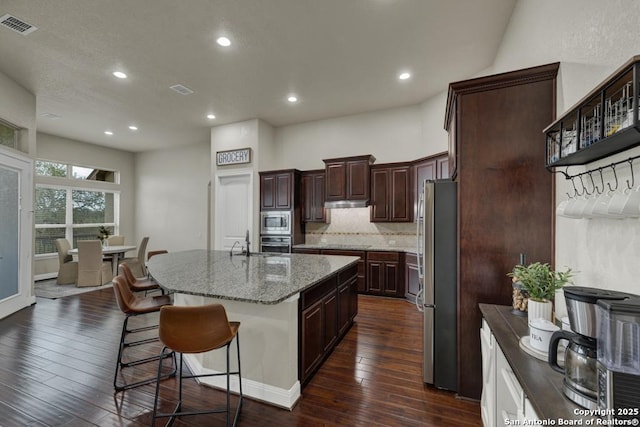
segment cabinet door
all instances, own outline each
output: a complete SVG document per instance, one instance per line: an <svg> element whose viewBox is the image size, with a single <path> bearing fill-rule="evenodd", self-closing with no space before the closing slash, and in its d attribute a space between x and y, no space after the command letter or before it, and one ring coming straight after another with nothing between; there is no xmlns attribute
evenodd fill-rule
<svg viewBox="0 0 640 427"><path fill-rule="evenodd" d="M419 268L417 263L417 259L416 255L412 254L407 254L405 268L405 297L410 300L414 302L418 292L419 288Z"/></svg>
<svg viewBox="0 0 640 427"><path fill-rule="evenodd" d="M324 335L323 300L319 300L302 312L302 328L301 335L302 339L301 360L301 376L303 380L309 375L320 361L324 352Z"/></svg>
<svg viewBox="0 0 640 427"><path fill-rule="evenodd" d="M348 200L365 200L369 198L370 185L369 180L369 175L370 169L369 160L356 160L352 161L348 161L346 166L347 168L346 178L347 182L347 191L346 195Z"/></svg>
<svg viewBox="0 0 640 427"><path fill-rule="evenodd" d="M483 384L481 398L481 415L484 426L495 426L496 414L495 390L496 384L495 341L490 329L484 319L480 331L482 366L482 378Z"/></svg>
<svg viewBox="0 0 640 427"><path fill-rule="evenodd" d="M293 206L293 199L292 201L293 193L292 189L293 183L293 178L292 174L288 173L283 173L281 174L277 174L275 178L276 179L275 186L275 197L276 201L275 206L276 209L291 209Z"/></svg>
<svg viewBox="0 0 640 427"><path fill-rule="evenodd" d="M303 174L301 178L301 188L302 210L302 222L312 222L314 213L314 199L313 176L311 175Z"/></svg>
<svg viewBox="0 0 640 427"><path fill-rule="evenodd" d="M275 175L261 175L260 180L260 190L261 210L265 210L276 209L276 179Z"/></svg>
<svg viewBox="0 0 640 427"><path fill-rule="evenodd" d="M346 186L346 162L338 162L334 163L326 164L326 200L335 201L345 200L347 195Z"/></svg>
<svg viewBox="0 0 640 427"><path fill-rule="evenodd" d="M439 179L447 179L450 177L449 170L449 161L450 161L448 156L445 156L445 157L437 159L436 164L436 178Z"/></svg>
<svg viewBox="0 0 640 427"><path fill-rule="evenodd" d="M312 179L313 194L312 203L312 209L311 222L326 222L326 211L324 207L325 195L325 172L313 174Z"/></svg>
<svg viewBox="0 0 640 427"><path fill-rule="evenodd" d="M412 221L411 208L412 207L410 181L410 167L399 167L390 169L389 181L390 185L389 198L390 216L389 220L392 222L408 222Z"/></svg>
<svg viewBox="0 0 640 427"><path fill-rule="evenodd" d="M353 321L358 312L358 294L360 286L360 279L359 276L356 280L355 278L349 283L350 291L350 296L349 315L350 321Z"/></svg>
<svg viewBox="0 0 640 427"><path fill-rule="evenodd" d="M381 169L371 169L371 199L370 218L371 222L386 222L390 219L388 199L389 201L389 170L385 168Z"/></svg>
<svg viewBox="0 0 640 427"><path fill-rule="evenodd" d="M379 294L383 294L384 278L384 262L380 261L367 261L367 293Z"/></svg>
<svg viewBox="0 0 640 427"><path fill-rule="evenodd" d="M324 297L322 301L323 309L324 330L323 335L323 352L329 351L333 346L338 336L338 296L337 289L334 289L330 294Z"/></svg>
<svg viewBox="0 0 640 427"><path fill-rule="evenodd" d="M341 285L338 289L338 303L339 307L338 316L338 325L339 335L341 335L345 332L348 327L351 320L350 311L351 313L351 294L352 290L351 286L353 282L353 279Z"/></svg>
<svg viewBox="0 0 640 427"><path fill-rule="evenodd" d="M384 263L383 272L384 270L384 294L392 296L402 296L404 288L400 280L400 270L398 262L390 262L388 261Z"/></svg>

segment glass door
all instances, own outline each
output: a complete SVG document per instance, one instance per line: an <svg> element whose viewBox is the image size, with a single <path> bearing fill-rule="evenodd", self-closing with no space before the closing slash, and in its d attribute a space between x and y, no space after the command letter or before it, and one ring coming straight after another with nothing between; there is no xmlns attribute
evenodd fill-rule
<svg viewBox="0 0 640 427"><path fill-rule="evenodd" d="M0 152L0 319L34 302L31 290L32 217L32 201L33 195L32 172L33 167L31 160L21 156Z"/></svg>

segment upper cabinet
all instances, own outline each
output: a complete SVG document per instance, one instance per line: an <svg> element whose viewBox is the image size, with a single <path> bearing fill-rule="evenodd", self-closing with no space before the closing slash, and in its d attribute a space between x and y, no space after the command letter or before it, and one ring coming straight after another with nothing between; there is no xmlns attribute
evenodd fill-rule
<svg viewBox="0 0 640 427"><path fill-rule="evenodd" d="M370 167L375 161L375 157L369 155L344 158L330 159L325 159L326 183L326 187L325 201L330 202L355 201L368 201L370 197Z"/></svg>
<svg viewBox="0 0 640 427"><path fill-rule="evenodd" d="M635 56L589 93L575 105L544 130L546 141L546 167L552 167L585 164L625 150L640 144L640 126L638 120L640 81L639 83L640 56Z"/></svg>
<svg viewBox="0 0 640 427"><path fill-rule="evenodd" d="M446 179L450 178L450 160L449 153L444 152L439 154L419 159L412 163L413 174L412 197L413 211L414 219L417 214L417 210L419 199L419 194L421 193L424 180Z"/></svg>
<svg viewBox="0 0 640 427"><path fill-rule="evenodd" d="M260 207L261 211L276 210L293 210L296 205L296 192L299 188L300 178L300 171L293 169L288 170L284 170L264 172L260 172Z"/></svg>
<svg viewBox="0 0 640 427"><path fill-rule="evenodd" d="M326 175L325 170L302 171L301 185L302 213L302 218L303 222L317 222L324 223L329 222L329 210L325 209L324 205L325 197L325 180Z"/></svg>
<svg viewBox="0 0 640 427"><path fill-rule="evenodd" d="M412 222L412 216L411 166L407 163L396 164L374 165L371 169L371 191L370 218L371 222Z"/></svg>

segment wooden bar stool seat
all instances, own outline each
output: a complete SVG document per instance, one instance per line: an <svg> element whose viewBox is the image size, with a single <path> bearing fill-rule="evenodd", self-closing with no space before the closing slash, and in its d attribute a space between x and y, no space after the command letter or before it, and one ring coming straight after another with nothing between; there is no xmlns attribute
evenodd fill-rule
<svg viewBox="0 0 640 427"><path fill-rule="evenodd" d="M116 367L114 378L114 387L116 391L126 390L135 387L153 382L163 378L167 378L175 375L177 364L175 358L175 353L167 353L160 356L154 356L136 359L125 362L123 360L125 349L136 346L157 342L158 336L127 341L126 339L128 335L157 329L160 325L156 324L136 328L128 329L128 322L131 317L152 313L159 312L162 307L172 305L171 297L167 295L148 297L142 297L134 295L128 285L125 276L118 275L113 280L113 287L117 303L120 309L126 316L123 322ZM156 376L139 380L131 383L118 383L118 377L122 372L123 368L131 367L157 360L161 358L173 357L173 371L163 375L159 378Z"/></svg>
<svg viewBox="0 0 640 427"><path fill-rule="evenodd" d="M179 377L179 395L177 404L171 413L158 413L158 404L160 387L157 383L153 415L153 426L157 418L169 417L168 424L172 423L176 417L216 413L226 413L226 425L236 425L243 401L242 385L240 367L240 351L238 330L241 323L228 321L224 307L220 304L208 304L210 305L184 307L180 306L163 306L160 312L159 331L160 340L164 345L160 355L158 370L158 378L162 373L163 355L168 351L180 352ZM194 411L182 411L182 397L183 379L217 376L226 375L226 407ZM226 372L195 375L183 375L183 353L196 354L218 349L226 347ZM239 387L237 406L234 417L231 424L230 387L230 375L237 375ZM235 337L237 352L237 371L230 371L230 346Z"/></svg>

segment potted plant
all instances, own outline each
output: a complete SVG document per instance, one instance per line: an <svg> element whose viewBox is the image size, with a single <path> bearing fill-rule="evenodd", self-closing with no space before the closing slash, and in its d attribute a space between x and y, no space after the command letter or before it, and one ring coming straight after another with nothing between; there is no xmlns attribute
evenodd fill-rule
<svg viewBox="0 0 640 427"><path fill-rule="evenodd" d="M565 271L553 271L548 263L543 263L537 262L526 266L522 265L516 265L511 273L506 274L514 279L513 281L519 283L521 288L528 295L528 302L529 322L535 318L541 317L551 321L552 319L552 301L555 295L555 292L571 281L573 274L570 268Z"/></svg>
<svg viewBox="0 0 640 427"><path fill-rule="evenodd" d="M103 246L110 235L111 233L109 229L105 226L103 225L98 228L98 239L102 242Z"/></svg>

